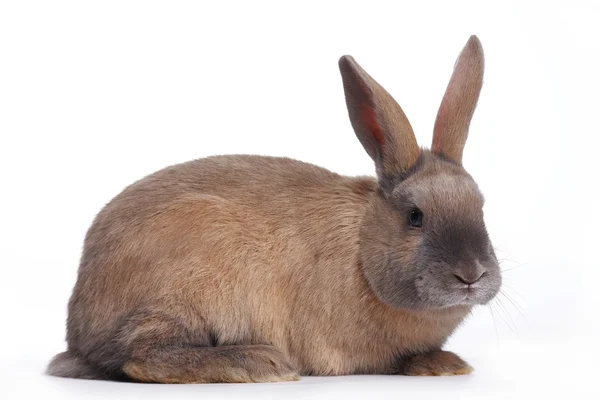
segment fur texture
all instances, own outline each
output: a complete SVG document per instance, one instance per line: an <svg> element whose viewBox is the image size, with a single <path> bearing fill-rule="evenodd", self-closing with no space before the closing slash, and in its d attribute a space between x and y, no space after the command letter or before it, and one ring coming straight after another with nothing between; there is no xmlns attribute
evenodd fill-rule
<svg viewBox="0 0 600 400"><path fill-rule="evenodd" d="M342 57L340 64L350 117L356 133L375 162L379 178L342 176L316 166L291 159L243 155L209 157L163 169L129 186L98 214L87 234L77 281L69 305L67 328L68 351L55 357L47 370L51 375L93 379L113 379L168 383L209 382L266 382L298 379L299 375L382 374L441 375L469 373L471 368L457 356L440 348L475 305L487 302L497 293L501 282L497 262L483 222L483 199L474 181L463 168L455 146L466 134L475 103L474 92L443 98L465 103L461 106L443 105L460 114L450 129L445 129L446 115L437 123L433 153L419 148L404 113L387 92L350 57ZM478 39L471 38L458 63L457 87L478 85L471 80L472 57L483 57ZM422 212L422 226L411 226L411 212Z"/></svg>

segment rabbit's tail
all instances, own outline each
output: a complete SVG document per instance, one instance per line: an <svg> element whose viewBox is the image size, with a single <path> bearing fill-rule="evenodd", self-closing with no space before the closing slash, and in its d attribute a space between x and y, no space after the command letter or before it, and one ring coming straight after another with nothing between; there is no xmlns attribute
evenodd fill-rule
<svg viewBox="0 0 600 400"><path fill-rule="evenodd" d="M52 359L47 368L46 373L53 376L73 378L84 379L105 380L109 378L106 375L92 365L68 351L57 354L53 359Z"/></svg>

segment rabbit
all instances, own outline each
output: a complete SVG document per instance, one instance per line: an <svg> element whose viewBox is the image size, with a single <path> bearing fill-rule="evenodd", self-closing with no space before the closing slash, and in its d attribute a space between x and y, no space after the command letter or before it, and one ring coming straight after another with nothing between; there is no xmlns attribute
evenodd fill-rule
<svg viewBox="0 0 600 400"><path fill-rule="evenodd" d="M431 149L419 148L410 124L400 106L351 56L340 57L339 64L350 121L355 133L375 165L376 177L347 177L307 163L286 158L246 155L213 156L167 167L128 186L99 212L86 235L77 281L68 305L67 350L52 359L46 372L53 376L155 383L224 383L292 381L308 375L328 376L358 374L449 375L469 374L473 368L456 354L441 349L449 337L469 315L474 306L487 303L498 293L502 280L498 262L485 226L482 208L485 201L476 183L462 166L462 153L483 82L484 56L479 38L471 36L458 58L437 115Z"/></svg>

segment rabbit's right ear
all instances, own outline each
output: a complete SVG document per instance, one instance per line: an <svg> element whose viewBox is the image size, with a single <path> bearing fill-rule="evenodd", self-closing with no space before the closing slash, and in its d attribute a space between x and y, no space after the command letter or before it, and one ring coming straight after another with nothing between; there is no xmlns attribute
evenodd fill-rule
<svg viewBox="0 0 600 400"><path fill-rule="evenodd" d="M442 154L462 165L463 150L468 136L469 126L478 101L483 82L484 66L484 55L481 43L474 34L470 38L456 61L454 70L440 106L434 127L434 133L432 147L434 153Z"/></svg>
<svg viewBox="0 0 600 400"><path fill-rule="evenodd" d="M375 162L378 175L395 175L406 171L416 163L421 153L411 126L403 111L389 93L381 86L350 56L342 56L339 61L339 66L342 77L348 111L351 123L358 138L367 152Z"/></svg>

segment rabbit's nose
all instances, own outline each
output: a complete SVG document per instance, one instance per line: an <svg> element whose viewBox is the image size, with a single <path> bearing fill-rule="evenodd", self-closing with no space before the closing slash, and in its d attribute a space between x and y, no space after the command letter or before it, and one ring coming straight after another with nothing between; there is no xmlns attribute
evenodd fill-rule
<svg viewBox="0 0 600 400"><path fill-rule="evenodd" d="M482 266L480 262L476 261L474 267L467 270L458 271L454 273L454 277L462 283L467 285L471 285L475 283L481 279L485 275L486 271L484 267Z"/></svg>
<svg viewBox="0 0 600 400"><path fill-rule="evenodd" d="M482 272L481 274L475 277L471 276L470 276L467 278L459 274L454 274L455 277L461 282L467 285L471 285L475 283L481 279L481 278L485 273L486 272Z"/></svg>

